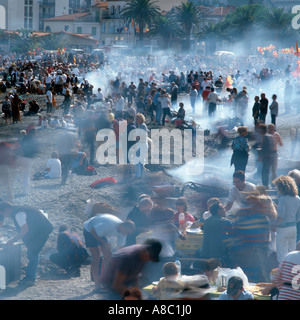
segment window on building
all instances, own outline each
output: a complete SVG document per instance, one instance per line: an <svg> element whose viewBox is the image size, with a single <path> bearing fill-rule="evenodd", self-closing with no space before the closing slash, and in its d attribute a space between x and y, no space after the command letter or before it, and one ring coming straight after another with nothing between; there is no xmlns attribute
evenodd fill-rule
<svg viewBox="0 0 300 320"><path fill-rule="evenodd" d="M82 27L77 27L77 33L80 34L82 33Z"/></svg>
<svg viewBox="0 0 300 320"><path fill-rule="evenodd" d="M101 27L101 33L104 33L102 34L106 33L106 23L104 22L102 22Z"/></svg>
<svg viewBox="0 0 300 320"><path fill-rule="evenodd" d="M68 32L69 30L69 26L67 25L64 26L64 31Z"/></svg>
<svg viewBox="0 0 300 320"><path fill-rule="evenodd" d="M33 1L31 0L25 0L24 5L24 28L28 28L31 29L33 28L33 24L32 20L33 16Z"/></svg>
<svg viewBox="0 0 300 320"><path fill-rule="evenodd" d="M96 27L92 27L92 32L91 33L94 37L97 33L97 28Z"/></svg>
<svg viewBox="0 0 300 320"><path fill-rule="evenodd" d="M115 26L114 22L109 22L108 31L108 33L112 34L115 33Z"/></svg>

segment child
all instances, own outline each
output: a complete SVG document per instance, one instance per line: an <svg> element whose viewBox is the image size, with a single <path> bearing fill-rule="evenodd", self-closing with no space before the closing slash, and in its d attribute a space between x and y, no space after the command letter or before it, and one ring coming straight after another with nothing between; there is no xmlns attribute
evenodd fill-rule
<svg viewBox="0 0 300 320"><path fill-rule="evenodd" d="M41 122L41 128L44 129L48 127L48 120L47 116L44 116Z"/></svg>
<svg viewBox="0 0 300 320"><path fill-rule="evenodd" d="M178 271L176 264L173 262L168 262L164 264L163 269L164 277L160 279L157 288L155 288L153 292L155 297L161 300L164 300L169 298L175 294L180 292L183 288L183 287L182 283L178 280L177 281Z"/></svg>
<svg viewBox="0 0 300 320"><path fill-rule="evenodd" d="M251 292L247 290L245 290L243 286L243 282L242 278L235 276L233 276L228 280L227 289L226 291L222 292L220 296L219 295L219 300L253 300L254 298Z"/></svg>
<svg viewBox="0 0 300 320"><path fill-rule="evenodd" d="M186 225L186 222L191 221L189 222L193 223L195 222L195 218L190 214L187 212L188 208L188 203L186 198L185 197L181 197L177 199L175 204L176 208L176 212L174 214L173 220L175 225L178 227L185 229ZM184 219L183 226L180 225L180 223L179 219L180 213L183 213L184 215Z"/></svg>

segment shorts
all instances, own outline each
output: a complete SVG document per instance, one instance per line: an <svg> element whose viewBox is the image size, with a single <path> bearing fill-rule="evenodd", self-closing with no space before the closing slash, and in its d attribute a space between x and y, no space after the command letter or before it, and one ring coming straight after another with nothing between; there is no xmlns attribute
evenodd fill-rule
<svg viewBox="0 0 300 320"><path fill-rule="evenodd" d="M83 234L85 239L85 243L87 248L100 247L101 245L100 243L91 233L84 229ZM106 242L108 242L106 237L101 237L102 240Z"/></svg>

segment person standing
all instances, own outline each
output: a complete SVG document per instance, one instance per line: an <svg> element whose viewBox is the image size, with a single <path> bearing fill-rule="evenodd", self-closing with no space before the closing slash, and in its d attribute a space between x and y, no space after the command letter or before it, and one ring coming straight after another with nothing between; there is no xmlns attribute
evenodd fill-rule
<svg viewBox="0 0 300 320"><path fill-rule="evenodd" d="M64 115L70 114L69 113L71 103L72 95L71 89L68 86L68 84L64 84L64 92L63 90L64 98L63 104L64 110Z"/></svg>
<svg viewBox="0 0 300 320"><path fill-rule="evenodd" d="M9 98L9 96L5 96L5 99L2 104L2 112L4 113L5 123L7 124L9 119L9 122L12 123L11 118L11 113L12 111L11 106L11 102Z"/></svg>
<svg viewBox="0 0 300 320"><path fill-rule="evenodd" d="M212 86L211 91L208 95L207 100L208 98L208 113L209 117L213 117L215 116L216 108L218 100L219 100L218 95L215 91L213 87Z"/></svg>
<svg viewBox="0 0 300 320"><path fill-rule="evenodd" d="M198 92L195 86L193 85L189 95L190 95L190 102L193 112L194 115L195 113L195 109L196 101L198 97Z"/></svg>
<svg viewBox="0 0 300 320"><path fill-rule="evenodd" d="M294 270L297 270L300 263L300 242L297 241L296 250L288 253L285 257L281 263L279 267L274 274L273 279L273 283L275 287L279 290L278 300L300 300L300 295L299 284L295 284L293 283L296 276Z"/></svg>
<svg viewBox="0 0 300 320"><path fill-rule="evenodd" d="M140 149L136 151L136 156L141 158L139 162L134 164L135 173L135 177L139 179L142 179L144 171L144 165L147 163L148 159L148 142L147 140L149 131L145 122L145 117L142 113L138 113L135 118L136 124L136 128L139 129L143 130L143 136L137 137L137 141L139 144Z"/></svg>
<svg viewBox="0 0 300 320"><path fill-rule="evenodd" d="M245 122L245 117L247 113L248 105L248 101L249 99L248 94L246 89L245 88L239 93L238 94L236 98L237 102L237 112L243 124L244 120Z"/></svg>
<svg viewBox="0 0 300 320"><path fill-rule="evenodd" d="M232 224L230 220L225 217L225 209L220 201L216 201L209 209L211 216L204 221L203 228L203 241L201 253L201 257L206 259L213 258L221 259L224 264L224 267L230 267L231 265L230 252L229 247L230 241L230 234L232 231Z"/></svg>
<svg viewBox="0 0 300 320"><path fill-rule="evenodd" d="M23 171L23 191L24 195L28 195L30 193L31 189L30 181L34 157L39 153L41 147L39 142L36 136L36 127L28 128L26 133L20 140L20 152L18 160L18 164L22 167Z"/></svg>
<svg viewBox="0 0 300 320"><path fill-rule="evenodd" d="M51 86L46 93L46 100L45 100L47 108L46 111L46 113L52 113L52 109L53 107L52 103L53 95L53 89Z"/></svg>
<svg viewBox="0 0 300 320"><path fill-rule="evenodd" d="M261 107L259 96L255 96L254 101L255 101L252 109L252 114L254 121L254 122L255 128L259 122L259 116Z"/></svg>
<svg viewBox="0 0 300 320"><path fill-rule="evenodd" d="M59 155L61 162L62 171L61 176L61 185L65 185L67 181L68 176L71 169L72 163L72 156L73 152L77 149L76 140L76 134L72 132L64 131L58 135L57 142L57 151Z"/></svg>
<svg viewBox="0 0 300 320"><path fill-rule="evenodd" d="M277 153L275 147L274 136L269 134L267 131L267 125L263 124L260 124L258 129L261 135L262 135L262 139L261 150L258 156L258 161L262 162L261 176L263 185L268 188L269 186L270 170L275 157L277 157Z"/></svg>
<svg viewBox="0 0 300 320"><path fill-rule="evenodd" d="M284 92L284 98L285 112L289 115L292 109L293 93L293 89L292 85L291 85L289 80L287 80L285 85Z"/></svg>
<svg viewBox="0 0 300 320"><path fill-rule="evenodd" d="M178 87L176 83L175 82L171 82L171 87L170 91L171 95L171 104L173 111L177 105L178 91Z"/></svg>
<svg viewBox="0 0 300 320"><path fill-rule="evenodd" d="M95 150L96 134L95 114L93 110L88 110L87 113L86 119L83 120L82 125L82 130L84 137L84 139L90 150L90 158L89 163L92 167L94 165L95 155Z"/></svg>
<svg viewBox="0 0 300 320"><path fill-rule="evenodd" d="M128 101L129 103L133 103L135 99L136 95L136 86L132 81L128 87L129 96L128 97Z"/></svg>
<svg viewBox="0 0 300 320"><path fill-rule="evenodd" d="M208 100L208 96L211 90L210 91L210 86L206 86L205 88L204 86L204 89L202 93L203 105L203 111L206 113L208 110L208 106L209 102Z"/></svg>
<svg viewBox="0 0 300 320"><path fill-rule="evenodd" d="M153 97L153 102L154 108L156 115L155 119L156 123L156 125L161 125L162 110L160 101L158 99L160 96L161 92L161 88L158 88Z"/></svg>
<svg viewBox="0 0 300 320"><path fill-rule="evenodd" d="M165 119L167 115L171 118L172 116L170 109L171 104L170 100L170 96L167 94L166 90L162 90L161 93L161 94L158 99L158 100L161 104L162 112L163 112L162 121L162 125L165 126Z"/></svg>
<svg viewBox="0 0 300 320"><path fill-rule="evenodd" d="M262 123L265 123L266 117L268 110L268 106L269 102L265 95L265 93L261 93L261 97L260 102L261 106L260 111L260 119Z"/></svg>
<svg viewBox="0 0 300 320"><path fill-rule="evenodd" d="M277 217L276 224L276 247L277 259L279 264L283 261L285 256L290 252L296 250L297 229L296 224L300 217L300 199L298 195L298 191L297 186L293 178L286 176L281 176L274 180L273 182L278 193Z"/></svg>
<svg viewBox="0 0 300 320"><path fill-rule="evenodd" d="M247 166L250 148L247 139L248 131L247 127L238 127L238 134L240 135L233 139L232 146L233 152L231 160L231 165L234 164L235 170L236 171L240 170L244 172L246 171L246 166Z"/></svg>
<svg viewBox="0 0 300 320"><path fill-rule="evenodd" d="M12 99L11 103L12 115L13 123L21 122L21 112L20 112L22 100L17 93L15 93Z"/></svg>
<svg viewBox="0 0 300 320"><path fill-rule="evenodd" d="M278 115L279 110L279 106L277 100L277 96L278 95L274 94L272 96L272 102L270 106L269 107L271 114L271 122L275 127L276 125L276 119Z"/></svg>
<svg viewBox="0 0 300 320"><path fill-rule="evenodd" d="M123 96L119 93L118 92L116 102L115 104L116 112L123 112L124 110L125 104L125 100Z"/></svg>
<svg viewBox="0 0 300 320"><path fill-rule="evenodd" d="M247 196L245 206L240 208L235 215L232 222L233 226L231 251L232 263L239 266L245 271L251 282L269 282L269 277L270 271L268 263L268 255L270 247L271 232L270 211L271 209L268 198L261 195L252 195Z"/></svg>
<svg viewBox="0 0 300 320"><path fill-rule="evenodd" d="M278 155L278 145L281 146L283 146L282 138L278 132L276 132L276 128L274 124L269 124L268 127L268 134L272 135L274 139L275 151L275 153L273 157L272 158L271 170L272 176L272 181L276 179L277 177L277 173Z"/></svg>
<svg viewBox="0 0 300 320"><path fill-rule="evenodd" d="M20 206L14 205L8 202L2 201L0 204L0 225L2 225L5 218L10 218L12 219L17 230L17 235L9 240L6 245L9 246L22 239L27 249L28 264L26 270L26 274L19 284L22 285L24 284L29 286L34 285L36 280L40 253L45 244L48 239L50 234L54 230L52 225L44 213L35 207L27 206Z"/></svg>

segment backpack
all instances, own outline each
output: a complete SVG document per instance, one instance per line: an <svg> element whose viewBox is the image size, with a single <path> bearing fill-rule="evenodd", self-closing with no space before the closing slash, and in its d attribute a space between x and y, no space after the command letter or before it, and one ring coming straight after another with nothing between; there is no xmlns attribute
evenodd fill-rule
<svg viewBox="0 0 300 320"><path fill-rule="evenodd" d="M85 168L85 175L96 175L97 173L94 167L93 166L89 166Z"/></svg>

